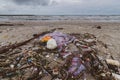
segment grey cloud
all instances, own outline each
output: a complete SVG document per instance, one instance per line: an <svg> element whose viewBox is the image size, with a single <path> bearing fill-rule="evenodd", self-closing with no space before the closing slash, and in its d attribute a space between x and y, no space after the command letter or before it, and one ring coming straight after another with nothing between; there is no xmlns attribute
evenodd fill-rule
<svg viewBox="0 0 120 80"><path fill-rule="evenodd" d="M90 15L90 14L94 15L92 14L113 14L111 15L116 14L120 14L120 0L80 0L80 3L73 2L74 0L0 0L0 14L31 14L48 15L63 15L67 14L72 15L78 15L82 14L82 15L86 14ZM51 6L46 6L49 5ZM76 0L77 1L79 0Z"/></svg>
<svg viewBox="0 0 120 80"><path fill-rule="evenodd" d="M49 5L50 1L51 0L13 0L16 4L23 5L43 5L41 6Z"/></svg>

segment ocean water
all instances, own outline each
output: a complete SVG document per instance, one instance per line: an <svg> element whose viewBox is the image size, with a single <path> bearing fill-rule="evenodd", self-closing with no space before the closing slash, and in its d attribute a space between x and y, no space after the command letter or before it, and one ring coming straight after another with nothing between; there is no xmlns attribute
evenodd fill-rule
<svg viewBox="0 0 120 80"><path fill-rule="evenodd" d="M56 20L54 21L59 20L57 21L62 20L83 20L88 21L86 20L91 21L106 22L120 22L120 15L110 15L112 16L108 15L110 16L106 15L94 15L96 16L92 15L87 15L73 16L62 16L64 15L60 16L47 16L33 15L0 15L0 21L9 21L12 20L12 21L16 20L14 21L19 20L31 20L35 21L36 20L52 21Z"/></svg>

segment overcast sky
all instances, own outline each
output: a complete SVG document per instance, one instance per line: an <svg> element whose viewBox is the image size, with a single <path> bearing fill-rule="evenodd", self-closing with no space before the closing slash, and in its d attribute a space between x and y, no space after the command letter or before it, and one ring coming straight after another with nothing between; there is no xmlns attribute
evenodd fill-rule
<svg viewBox="0 0 120 80"><path fill-rule="evenodd" d="M119 15L120 13L120 0L0 0L0 14L29 14L46 15Z"/></svg>

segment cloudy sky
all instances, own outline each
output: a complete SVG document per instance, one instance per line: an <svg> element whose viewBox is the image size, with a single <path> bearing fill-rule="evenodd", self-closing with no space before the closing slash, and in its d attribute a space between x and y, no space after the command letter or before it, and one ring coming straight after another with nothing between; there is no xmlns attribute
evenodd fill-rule
<svg viewBox="0 0 120 80"><path fill-rule="evenodd" d="M120 15L120 0L0 0L0 14L27 14L44 15Z"/></svg>

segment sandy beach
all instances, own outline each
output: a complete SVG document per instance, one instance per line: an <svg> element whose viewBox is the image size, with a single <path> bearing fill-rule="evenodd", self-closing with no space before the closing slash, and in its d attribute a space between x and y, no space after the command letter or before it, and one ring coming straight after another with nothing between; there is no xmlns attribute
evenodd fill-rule
<svg viewBox="0 0 120 80"><path fill-rule="evenodd" d="M0 80L120 80L120 0L0 0Z"/></svg>
<svg viewBox="0 0 120 80"><path fill-rule="evenodd" d="M0 80L120 80L120 0L0 0Z"/></svg>
<svg viewBox="0 0 120 80"><path fill-rule="evenodd" d="M90 33L94 34L97 38L99 40L105 43L106 45L107 43L108 48L108 52L112 54L114 57L120 61L119 56L120 58L120 36L119 38L120 34L120 23L118 22L97 22L93 21L95 22L89 20L85 21L79 20L63 20L61 21L1 21L0 24L0 45L6 45L10 43L20 42L28 39L32 37L33 34L39 33L50 29L57 28L62 28L64 29L59 31L66 33Z"/></svg>
<svg viewBox="0 0 120 80"><path fill-rule="evenodd" d="M46 31L56 28L64 28L61 30L57 30L64 33L80 33L82 34L87 33L94 34L96 36L97 40L101 41L105 44L107 45L107 50L101 47L99 47L100 52L98 52L103 54L101 54L99 54L103 57L107 55L109 52L116 60L120 61L120 36L120 22L102 22L86 20L87 21L81 20L72 20L50 21L35 21L31 20L33 21L1 21L0 24L0 46L2 46L7 45L11 43L12 44L24 41L29 39L33 37L33 34L37 34ZM90 77L91 79L89 80L94 80L94 79ZM102 53L106 53L104 54Z"/></svg>

